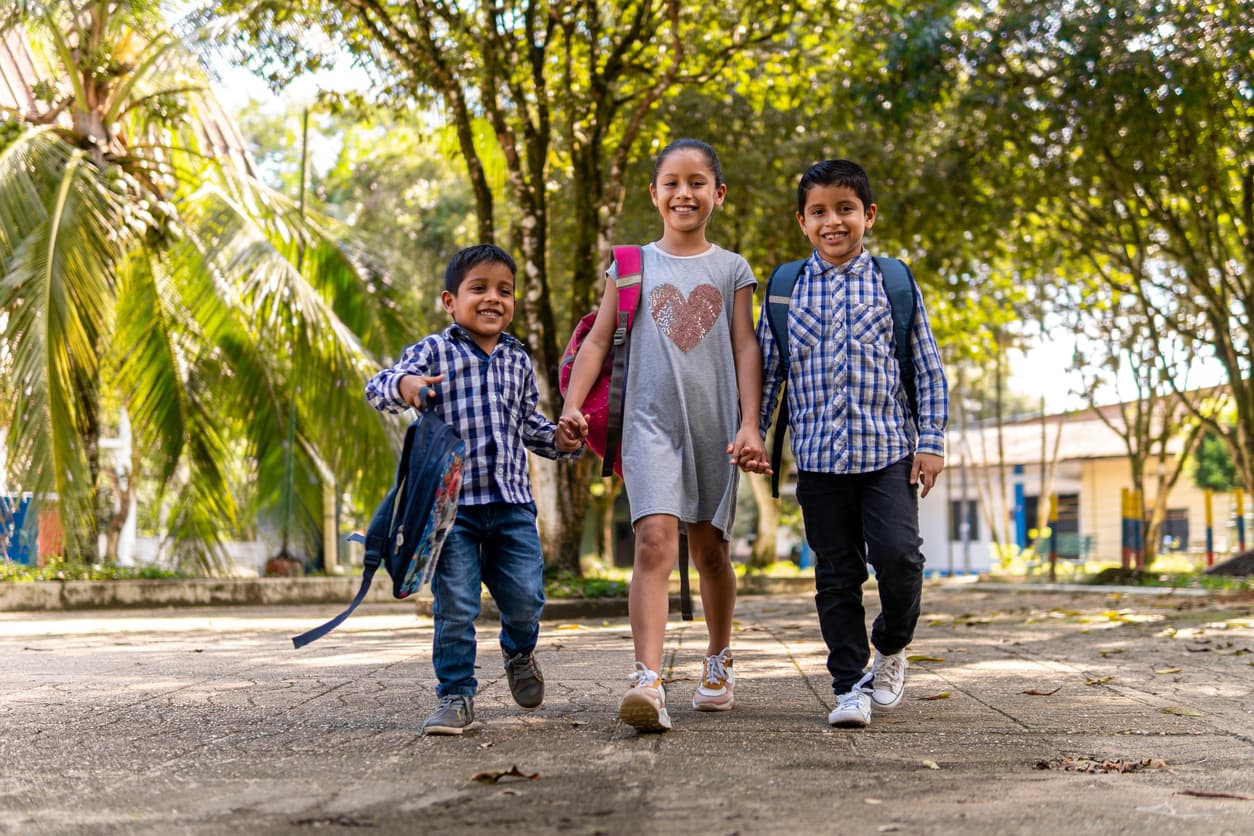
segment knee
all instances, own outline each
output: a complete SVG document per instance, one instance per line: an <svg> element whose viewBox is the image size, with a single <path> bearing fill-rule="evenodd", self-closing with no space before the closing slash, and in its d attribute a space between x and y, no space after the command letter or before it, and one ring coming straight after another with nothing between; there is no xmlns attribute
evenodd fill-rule
<svg viewBox="0 0 1254 836"><path fill-rule="evenodd" d="M669 572L677 555L677 534L659 525L642 525L637 527L634 560L636 569L646 571L664 571Z"/></svg>

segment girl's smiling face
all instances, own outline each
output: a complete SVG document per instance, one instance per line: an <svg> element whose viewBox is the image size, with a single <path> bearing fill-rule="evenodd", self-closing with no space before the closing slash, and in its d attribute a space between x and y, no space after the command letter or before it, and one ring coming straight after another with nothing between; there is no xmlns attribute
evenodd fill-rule
<svg viewBox="0 0 1254 836"><path fill-rule="evenodd" d="M726 190L725 184L719 184L715 172L704 154L695 148L683 148L670 152L660 163L654 180L650 185L651 199L662 218L665 229L664 239L673 234L682 237L698 234L704 239L704 229L715 208L722 204Z"/></svg>

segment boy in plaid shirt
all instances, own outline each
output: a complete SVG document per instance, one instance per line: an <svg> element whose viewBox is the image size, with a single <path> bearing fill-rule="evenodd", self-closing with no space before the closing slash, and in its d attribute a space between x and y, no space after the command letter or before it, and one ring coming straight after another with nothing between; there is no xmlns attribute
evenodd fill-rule
<svg viewBox="0 0 1254 836"><path fill-rule="evenodd" d="M367 402L380 411L399 413L411 407L431 409L459 433L467 447L457 518L445 544L432 581L434 631L433 654L439 704L422 725L424 734L459 734L475 725L474 712L476 644L474 622L480 612L481 584L486 585L501 614L499 639L511 695L525 712L541 707L545 683L534 652L544 603L543 562L524 448L551 459L579 456L583 446L577 438L536 411L538 394L531 360L520 340L505 332L515 313L515 263L508 253L494 245L477 245L456 253L447 265L441 302L454 321L448 328L407 347L395 365L378 373L366 385Z"/></svg>
<svg viewBox="0 0 1254 836"><path fill-rule="evenodd" d="M863 245L863 236L873 227L877 212L866 171L848 160L827 160L811 166L799 181L796 220L814 248L793 289L788 311L789 368L781 368L780 355L764 309L758 328L765 378L760 425L765 436L786 374L791 440L797 472L796 497L802 509L807 539L816 554L816 602L837 704L827 718L834 727L865 727L873 711L891 711L902 699L906 668L905 648L911 641L920 611L924 559L918 529L918 497L928 495L943 467L944 436L948 415L947 386L938 350L916 284L914 314L908 333L915 375L917 410L912 414L895 353L892 310L878 266ZM864 673L869 654L862 597L868 562L875 568L881 606L869 639L877 652L871 670Z"/></svg>

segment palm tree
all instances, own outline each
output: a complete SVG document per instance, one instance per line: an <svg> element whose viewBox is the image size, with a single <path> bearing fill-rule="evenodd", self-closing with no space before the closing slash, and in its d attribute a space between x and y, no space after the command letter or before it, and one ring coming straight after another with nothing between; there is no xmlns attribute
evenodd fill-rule
<svg viewBox="0 0 1254 836"><path fill-rule="evenodd" d="M283 487L321 483L307 504L319 505L320 492L383 483L392 467L388 428L364 404L359 386L397 329L385 281L370 271L332 223L251 180L241 157L214 156L213 135L223 125L203 74L184 46L162 24L157 3L150 0L56 0L25 5L22 16L1 23L7 36L19 22L47 73L33 88L35 108L9 114L0 149L0 345L0 426L6 427L6 480L40 496L57 496L70 554L84 559L96 556L102 487L100 438L124 410L136 439L126 493L143 477L151 481L177 560L210 569L222 566L221 542L236 528L241 496L258 498L250 509L283 507Z"/></svg>

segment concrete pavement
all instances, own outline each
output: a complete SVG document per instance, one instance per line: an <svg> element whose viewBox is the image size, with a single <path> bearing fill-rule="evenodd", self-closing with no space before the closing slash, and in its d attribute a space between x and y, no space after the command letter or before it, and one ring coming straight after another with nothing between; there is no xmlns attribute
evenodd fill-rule
<svg viewBox="0 0 1254 836"><path fill-rule="evenodd" d="M543 709L524 715L510 701L492 625L480 629L481 729L462 738L422 738L413 733L435 701L430 663L431 620L404 606L367 604L337 632L301 651L291 650L290 637L335 614L334 606L0 614L0 834L607 833L912 833L1254 833L1254 602L1248 597L1112 596L1106 593L987 590L969 586L927 586L904 704L863 731L829 729L824 720L833 701L810 595L741 597L736 628L737 708L727 714L700 714L689 706L705 644L703 624L672 621L666 648L673 732L639 737L614 715L633 658L626 617L545 620L539 651L549 690ZM492 778L513 768L529 778Z"/></svg>

